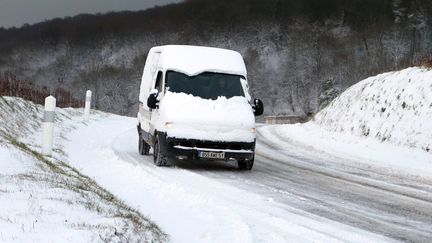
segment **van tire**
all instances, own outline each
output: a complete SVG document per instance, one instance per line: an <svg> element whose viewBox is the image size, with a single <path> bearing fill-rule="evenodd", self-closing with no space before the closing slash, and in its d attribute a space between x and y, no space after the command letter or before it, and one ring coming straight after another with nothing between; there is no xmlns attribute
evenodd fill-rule
<svg viewBox="0 0 432 243"><path fill-rule="evenodd" d="M155 137L153 149L154 153L154 164L157 166L167 166L168 164L168 159L166 155L162 152L160 148L160 144L156 135Z"/></svg>
<svg viewBox="0 0 432 243"><path fill-rule="evenodd" d="M141 133L139 133L138 150L140 155L149 155L150 147L151 146L147 144L143 139L141 135Z"/></svg>
<svg viewBox="0 0 432 243"><path fill-rule="evenodd" d="M241 159L237 160L238 164L239 171L240 170L245 171L250 170L252 169L254 162L254 157L250 160Z"/></svg>

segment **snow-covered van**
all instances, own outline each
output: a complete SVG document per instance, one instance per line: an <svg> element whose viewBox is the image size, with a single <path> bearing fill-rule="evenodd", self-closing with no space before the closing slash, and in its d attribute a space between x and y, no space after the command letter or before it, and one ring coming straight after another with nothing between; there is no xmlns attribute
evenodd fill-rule
<svg viewBox="0 0 432 243"><path fill-rule="evenodd" d="M154 163L159 166L168 165L170 161L187 159L192 160L216 160L237 161L240 170L249 170L253 167L256 137L255 116L263 114L263 103L257 99L252 100L248 92L247 73L242 56L237 52L229 50L216 48L192 46L169 45L150 48L144 69L140 88L138 117L139 153L147 156L152 146L154 153Z"/></svg>

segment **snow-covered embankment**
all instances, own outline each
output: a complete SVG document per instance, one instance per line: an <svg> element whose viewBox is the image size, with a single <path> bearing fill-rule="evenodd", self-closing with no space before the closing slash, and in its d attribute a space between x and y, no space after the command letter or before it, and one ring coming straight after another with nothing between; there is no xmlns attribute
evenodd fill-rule
<svg viewBox="0 0 432 243"><path fill-rule="evenodd" d="M349 88L324 109L318 113L312 121L305 124L301 124L267 127L260 129L265 134L273 129L272 134L283 134L284 140L294 141L310 147L316 150L351 159L356 162L379 166L386 166L392 169L432 175L432 112L432 70L414 67L399 71L381 74L364 80Z"/></svg>
<svg viewBox="0 0 432 243"><path fill-rule="evenodd" d="M0 204L2 209L0 213L0 242L154 242L166 240L166 235L155 225L138 212L125 204L108 191L101 187L92 179L82 174L67 163L67 156L63 150L63 144L66 139L65 133L73 129L74 125L55 127L56 143L54 147L54 155L51 159L40 155L41 123L43 111L42 107L18 98L0 97ZM73 109L58 109L56 113L56 122L67 121L74 117L75 126L83 123L81 111Z"/></svg>

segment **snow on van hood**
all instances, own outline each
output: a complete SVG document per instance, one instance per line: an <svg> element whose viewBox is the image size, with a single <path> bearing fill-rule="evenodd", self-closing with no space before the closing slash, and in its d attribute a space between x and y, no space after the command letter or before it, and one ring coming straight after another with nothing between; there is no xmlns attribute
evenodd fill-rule
<svg viewBox="0 0 432 243"><path fill-rule="evenodd" d="M156 128L160 131L166 131L169 137L218 141L227 141L250 142L254 141L256 135L251 131L255 126L255 118L251 106L244 97L233 97L229 99L221 97L215 100L210 100L183 93L175 93L167 91L163 98L161 99L159 107L159 117L156 123Z"/></svg>

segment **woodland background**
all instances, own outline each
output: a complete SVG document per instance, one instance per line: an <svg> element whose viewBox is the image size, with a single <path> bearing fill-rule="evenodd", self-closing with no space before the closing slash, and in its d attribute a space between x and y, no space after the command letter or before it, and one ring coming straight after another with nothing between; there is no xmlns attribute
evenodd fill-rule
<svg viewBox="0 0 432 243"><path fill-rule="evenodd" d="M3 95L10 91L11 78L19 81L21 86L28 86L40 92L42 98L47 92L63 97L65 106L77 106L84 97L86 89L93 90L95 108L123 115L135 116L138 104L139 85L147 53L152 46L170 44L201 45L233 49L240 52L246 60L252 96L264 100L266 115L304 115L317 112L343 90L369 76L418 64L426 59L432 59L432 2L427 0L219 0L189 0L183 2L141 11L78 16L52 20L19 28L0 29L0 81Z"/></svg>

